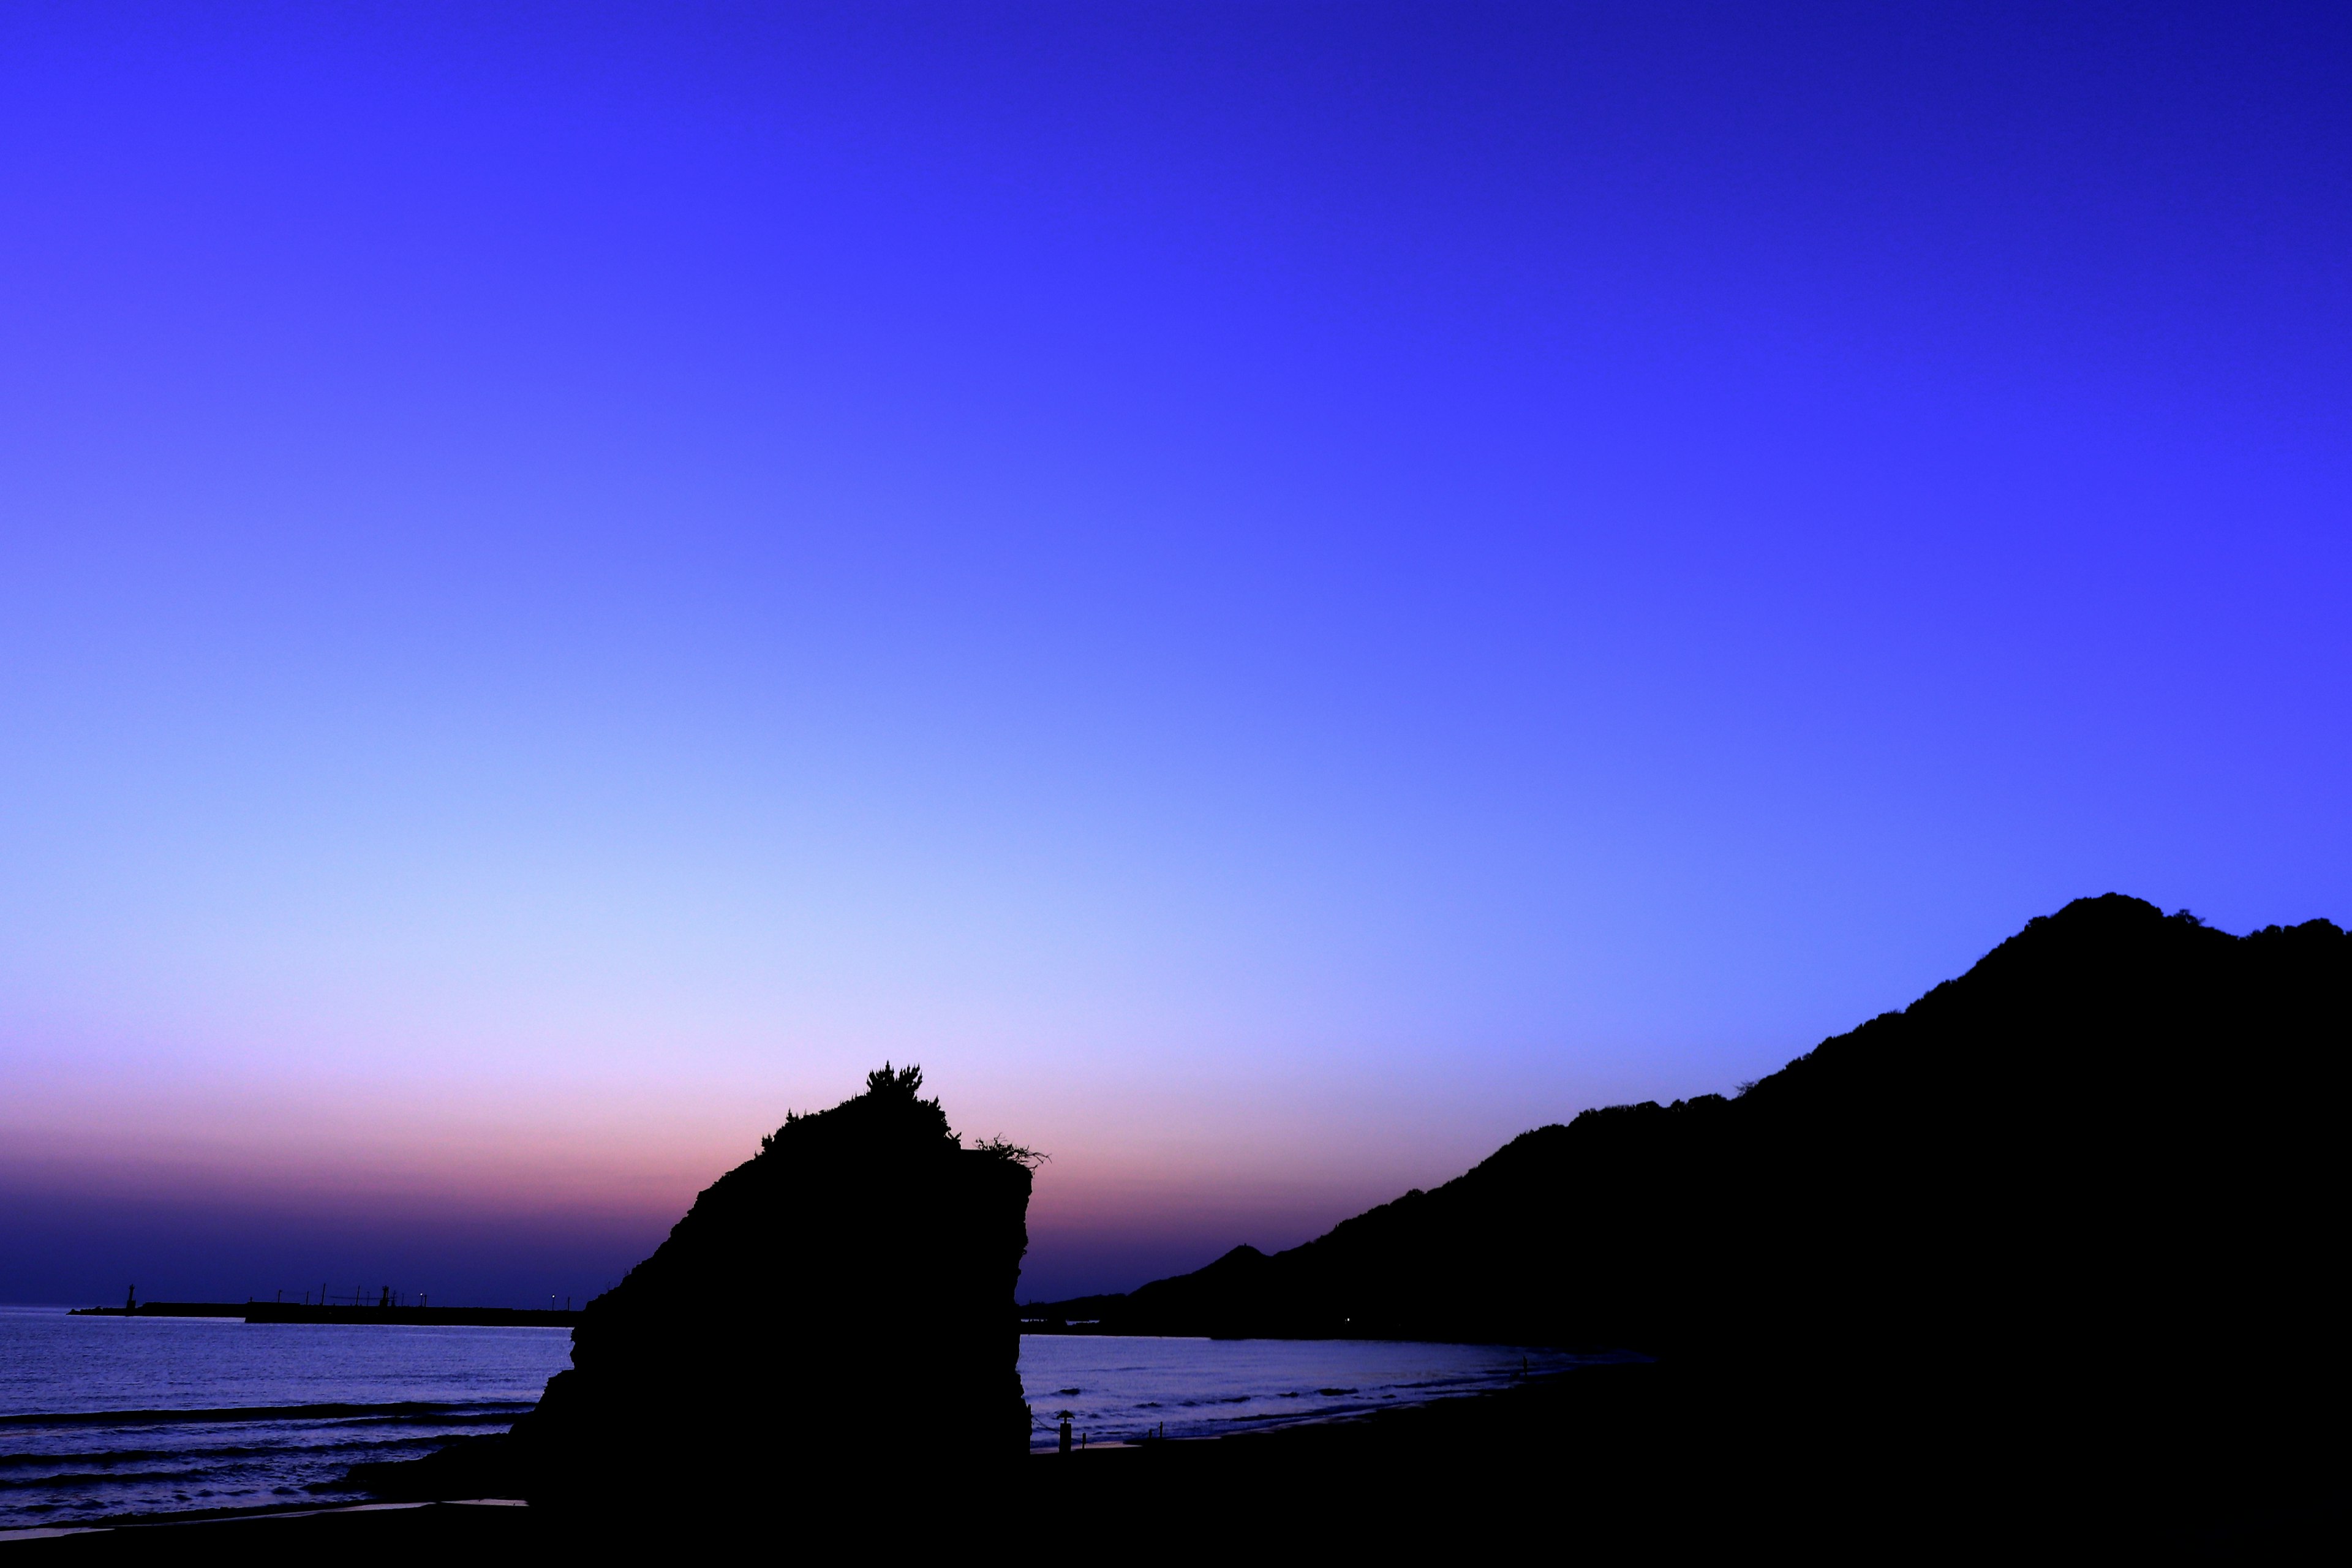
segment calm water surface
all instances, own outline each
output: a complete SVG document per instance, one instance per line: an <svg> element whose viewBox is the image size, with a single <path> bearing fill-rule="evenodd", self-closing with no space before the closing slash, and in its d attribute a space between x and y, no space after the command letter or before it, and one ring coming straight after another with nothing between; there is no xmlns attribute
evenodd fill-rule
<svg viewBox="0 0 2352 1568"><path fill-rule="evenodd" d="M423 1454L451 1436L502 1431L537 1401L548 1377L570 1365L569 1329L247 1324L229 1320L69 1318L62 1309L0 1307L0 1530L63 1525L125 1515L357 1500L336 1483L349 1465ZM1024 1336L1020 1369L1035 1420L1033 1447L1051 1447L1060 1411L1092 1442L1129 1441L1160 1429L1171 1438L1207 1436L1485 1391L1528 1371L1553 1371L1596 1359L1494 1347L1356 1342L1216 1341L1097 1336Z"/></svg>
<svg viewBox="0 0 2352 1568"><path fill-rule="evenodd" d="M536 1402L549 1376L569 1365L569 1329L247 1324L232 1320L74 1318L60 1309L0 1308L0 1529L66 1524L112 1515L348 1500L331 1485L348 1465L424 1453L449 1436L502 1430Z"/></svg>

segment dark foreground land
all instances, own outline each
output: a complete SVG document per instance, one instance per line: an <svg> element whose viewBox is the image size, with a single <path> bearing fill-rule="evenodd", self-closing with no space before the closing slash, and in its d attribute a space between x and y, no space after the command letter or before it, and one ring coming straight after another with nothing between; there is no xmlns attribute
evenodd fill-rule
<svg viewBox="0 0 2352 1568"><path fill-rule="evenodd" d="M889 1455L800 1488L782 1477L773 1496L737 1512L721 1497L667 1497L636 1521L620 1512L565 1527L530 1509L455 1504L129 1528L17 1544L40 1560L298 1557L337 1563L513 1562L523 1552L592 1561L692 1562L812 1551L828 1556L940 1550L966 1559L1255 1560L1306 1552L1574 1553L1606 1561L1761 1549L1909 1558L1948 1547L2012 1552L2055 1546L2230 1563L2316 1559L2344 1544L2346 1515L2340 1495L2240 1485L2204 1495L2154 1495L2099 1470L2087 1452L2071 1478L2004 1463L1997 1436L1933 1447L1820 1431L1798 1412L1708 1388L1664 1366L1580 1370L1490 1395L1387 1412L1356 1421L1024 1459L961 1494L898 1479Z"/></svg>

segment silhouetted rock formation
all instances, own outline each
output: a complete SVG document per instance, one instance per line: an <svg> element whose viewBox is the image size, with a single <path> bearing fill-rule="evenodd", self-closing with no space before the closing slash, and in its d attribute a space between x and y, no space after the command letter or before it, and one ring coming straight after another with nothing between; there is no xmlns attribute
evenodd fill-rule
<svg viewBox="0 0 2352 1568"><path fill-rule="evenodd" d="M533 1504L571 1511L702 1507L714 1498L743 1509L799 1509L849 1480L979 1476L1026 1454L1030 1421L1018 1376L1013 1296L1026 1243L1025 1211L1032 1184L1025 1152L1001 1144L963 1149L935 1100L919 1100L919 1068L872 1075L866 1092L824 1112L791 1118L757 1156L707 1188L661 1247L613 1290L590 1303L573 1336L573 1369L552 1378L541 1405L513 1431L513 1453Z"/></svg>
<svg viewBox="0 0 2352 1568"><path fill-rule="evenodd" d="M2345 1061L2352 1028L2352 938L2324 921L2238 938L2113 894L2035 921L1956 981L1838 1037L1738 1094L1599 1110L1523 1135L1460 1179L1370 1210L1307 1245L1270 1257L1242 1247L1196 1274L1041 1310L1117 1331L1421 1337L1625 1345L1740 1373L1787 1368L1790 1385L1769 1394L1792 1422L1823 1401L1857 1431L1947 1417L1949 1441L2002 1401L2033 1430L2003 1440L2104 1468L2127 1451L2151 1479L2226 1458L2291 1468L2309 1412L2344 1389L2330 1280L2343 1234Z"/></svg>

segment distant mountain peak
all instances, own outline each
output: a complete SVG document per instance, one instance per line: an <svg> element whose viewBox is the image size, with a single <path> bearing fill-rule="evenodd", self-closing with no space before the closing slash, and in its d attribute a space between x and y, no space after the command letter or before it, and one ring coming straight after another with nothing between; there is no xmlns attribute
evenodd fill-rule
<svg viewBox="0 0 2352 1568"><path fill-rule="evenodd" d="M2352 939L2326 920L2234 935L2113 892L2036 918L1954 979L1814 1047L1737 1093L1598 1108L1519 1135L1461 1177L1349 1217L1311 1242L1269 1256L1244 1245L1198 1271L1085 1302L1106 1331L1493 1340L1748 1355L1766 1344L1886 1348L1891 1355L1930 1342L2063 1329L2077 1310L2107 1323L2169 1323L2184 1342L2214 1340L2220 1323L2272 1344L2307 1298L2261 1281L2313 1255L2309 1237L2340 1233L2336 1163L2352 993ZM2173 1260L2160 1278L2100 1274L2142 1257Z"/></svg>

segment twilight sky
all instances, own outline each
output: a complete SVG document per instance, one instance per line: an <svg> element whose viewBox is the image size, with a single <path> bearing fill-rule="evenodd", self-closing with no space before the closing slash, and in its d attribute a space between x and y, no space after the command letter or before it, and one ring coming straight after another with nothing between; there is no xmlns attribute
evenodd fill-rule
<svg viewBox="0 0 2352 1568"><path fill-rule="evenodd" d="M1274 1248L1591 1104L1725 1089L1923 990L2069 897L2120 889L2235 929L2352 911L2352 19L2342 6L998 5L89 5L0 9L0 1300L54 1300L390 1284L454 1301L584 1294L614 1278L789 1109L833 1104L885 1059L920 1061L959 1127L1045 1147L1025 1295L1126 1287L1248 1241Z"/></svg>

